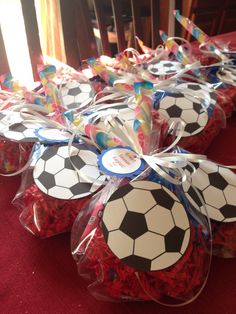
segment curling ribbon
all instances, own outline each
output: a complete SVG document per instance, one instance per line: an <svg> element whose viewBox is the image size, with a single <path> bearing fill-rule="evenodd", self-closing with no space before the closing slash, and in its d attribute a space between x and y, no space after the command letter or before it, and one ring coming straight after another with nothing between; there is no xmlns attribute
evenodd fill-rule
<svg viewBox="0 0 236 314"><path fill-rule="evenodd" d="M217 48L215 44L213 44L209 36L205 33L189 19L188 18L181 15L179 11L180 10L174 10L173 13L175 17L186 30L193 36L197 39L200 44L202 44L206 45L206 48L210 50L210 52L215 54L218 56L223 60L227 60L228 58Z"/></svg>

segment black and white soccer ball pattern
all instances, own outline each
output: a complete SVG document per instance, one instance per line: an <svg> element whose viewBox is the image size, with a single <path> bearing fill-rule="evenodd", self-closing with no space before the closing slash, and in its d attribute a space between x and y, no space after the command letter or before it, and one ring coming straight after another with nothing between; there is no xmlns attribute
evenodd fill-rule
<svg viewBox="0 0 236 314"><path fill-rule="evenodd" d="M82 108L86 106L92 101L94 94L93 88L90 84L86 82L70 81L63 85L60 90L63 105L70 110L73 109L78 109Z"/></svg>
<svg viewBox="0 0 236 314"><path fill-rule="evenodd" d="M43 123L39 123L32 121L33 122L26 121L22 118L19 112L16 112L7 110L5 111L1 111L0 114L0 134L1 136L11 140L22 142L34 142L39 141L39 140L35 133L35 130L46 125Z"/></svg>
<svg viewBox="0 0 236 314"><path fill-rule="evenodd" d="M102 220L102 228L105 240L113 253L124 263L134 268L144 271L154 271L166 268L176 263L183 255L187 249L190 238L190 226L188 217L183 206L175 195L171 191L157 183L148 181L136 181L122 187L112 194L104 210Z"/></svg>
<svg viewBox="0 0 236 314"><path fill-rule="evenodd" d="M200 198L193 187L194 186L200 194L205 204L207 212L210 218L217 221L226 222L231 222L236 221L236 175L230 170L214 163L210 161L203 161L202 163L193 163L196 169L195 173L191 167L187 167L185 171L189 179L183 183L184 190L188 199L192 205L206 215L205 209Z"/></svg>
<svg viewBox="0 0 236 314"><path fill-rule="evenodd" d="M180 62L175 61L161 60L156 63L150 64L148 67L148 71L154 75L159 76L173 75L177 73L184 68L184 64L183 66Z"/></svg>
<svg viewBox="0 0 236 314"><path fill-rule="evenodd" d="M180 92L184 94L187 99L195 103L201 103L204 107L208 108L210 104L214 105L216 103L217 99L217 95L215 91L208 85L201 84L197 83L186 82L175 86L175 89L180 91Z"/></svg>
<svg viewBox="0 0 236 314"><path fill-rule="evenodd" d="M48 148L38 160L33 171L33 177L36 184L42 192L56 198L63 199L72 199L81 198L93 193L104 183L106 177L99 172L97 164L97 156L93 151L89 151L87 147L82 144L71 146L70 156L69 158L68 145L60 146L53 146ZM75 166L79 171L78 173L73 166Z"/></svg>
<svg viewBox="0 0 236 314"><path fill-rule="evenodd" d="M158 105L158 112L168 120L169 124L173 122L183 121L185 125L182 137L187 137L195 135L203 131L207 124L209 119L208 112L205 108L203 108L202 104L198 102L194 102L193 100L187 98L183 93L173 93L161 99Z"/></svg>
<svg viewBox="0 0 236 314"><path fill-rule="evenodd" d="M231 85L236 86L236 69L232 70L225 69L223 70L218 70L216 74L219 79L223 82Z"/></svg>

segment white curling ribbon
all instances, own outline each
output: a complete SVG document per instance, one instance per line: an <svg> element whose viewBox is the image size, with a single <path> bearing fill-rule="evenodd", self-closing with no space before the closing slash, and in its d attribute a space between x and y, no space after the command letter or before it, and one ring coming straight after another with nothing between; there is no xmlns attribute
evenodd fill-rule
<svg viewBox="0 0 236 314"><path fill-rule="evenodd" d="M217 47L214 42L213 43L210 39L209 41L202 43L199 46L199 50L204 53L209 54L215 54L219 56L222 60L226 60L229 58L223 54ZM178 40L184 42L184 43L187 47L189 50L189 51L188 55L192 55L192 47L190 43L190 42L185 39L181 37L171 37L166 40ZM215 45L214 50L206 50L202 49L205 45L206 47L208 45ZM183 45L182 45L180 46L179 47L180 51L183 51Z"/></svg>
<svg viewBox="0 0 236 314"><path fill-rule="evenodd" d="M97 124L96 123L97 121L104 117L107 117L108 113L110 115L117 115L117 109L113 109L109 107L100 111L96 112L95 112L89 115L88 118L89 123Z"/></svg>
<svg viewBox="0 0 236 314"><path fill-rule="evenodd" d="M186 180L186 175L183 170L180 166L181 163L182 167L186 167L187 165L187 160L182 160L184 159L180 156L171 156L171 154L167 157L160 157L156 155L155 156L141 155L143 154L137 156L141 157L140 158L144 159L147 164L156 172L162 177L167 180L171 183L176 184L182 184L182 182ZM169 173L173 173L172 177Z"/></svg>
<svg viewBox="0 0 236 314"><path fill-rule="evenodd" d="M153 61L154 60L159 61L166 53L165 49L163 45L159 44L153 51L152 49L152 56L155 58L153 58L149 61L143 61L146 62L148 65L148 63ZM128 48L124 51L130 51L127 49L132 49L136 51L138 56L140 56L139 52L133 48ZM140 40L138 36L135 36L136 40Z"/></svg>
<svg viewBox="0 0 236 314"><path fill-rule="evenodd" d="M73 141L75 136L77 136L87 143L96 147L97 147L96 143L84 137L79 131L75 125L71 124L66 126L50 119L46 116L42 115L48 113L48 111L40 106L34 105L23 104L19 106L15 106L14 110L19 110L24 121L26 122L33 123L37 122L38 123L43 123L45 127L49 127L56 128L60 130L68 131L71 135L69 139L68 148L68 154L69 158L72 155L71 150ZM32 151L29 158L26 164L22 168L15 172L10 174L0 174L0 175L5 176L14 176L19 174L23 172L29 168L32 162L33 150ZM77 168L70 158L70 161L74 169L79 175L83 179L90 183L94 182L94 178L83 173ZM101 181L97 180L97 184L100 185ZM34 107L34 110L30 109Z"/></svg>
<svg viewBox="0 0 236 314"><path fill-rule="evenodd" d="M174 82L178 79L185 76L187 72L207 68L218 66L224 67L224 68L229 70L234 71L235 66L231 64L231 60L223 55L222 61L218 62L214 64L203 66L205 65L201 65L200 61L196 61L191 64L188 64L182 69L177 73L169 78L164 80L159 79L154 79L147 70L137 68L137 72L135 76L130 73L127 76L127 72L120 71L121 78L117 80L113 83L113 87L110 87L110 92L115 94L114 95L110 95L100 98L102 99L95 100L93 104L101 103L107 100L115 99L129 94L133 94L132 90L127 90L118 92L115 86L121 83L124 84L132 85L137 78L147 80L154 84L154 89L161 87L169 86L170 84ZM191 46L188 41L182 38L173 37L172 39L178 39L184 42L188 47L191 55ZM145 64L148 62L144 61L137 65ZM195 79L201 81L202 84L203 82L201 79L194 77ZM152 63L154 59L151 59L148 63ZM180 46L182 50L184 49ZM158 59L159 61L159 54ZM213 52L208 52L211 53Z"/></svg>
<svg viewBox="0 0 236 314"><path fill-rule="evenodd" d="M135 49L131 47L129 47L127 48L122 52L125 54L127 52L132 54L132 57L136 59L137 63L141 63L139 62L143 60L140 60L140 53ZM120 62L119 60L118 65Z"/></svg>
<svg viewBox="0 0 236 314"><path fill-rule="evenodd" d="M216 54L214 55L216 55L223 60L227 60L229 58L223 54L215 45L215 44L210 41L207 42L202 43L199 45L199 49L202 53L212 55ZM206 47L213 44L215 46L214 50L210 50Z"/></svg>
<svg viewBox="0 0 236 314"><path fill-rule="evenodd" d="M118 109L117 107L121 106L122 108L120 109L123 109L124 105L127 105L127 108L130 108L131 104L134 100L134 96L130 96L129 98L122 102L117 102L109 104L104 104L98 105L91 107L87 108L83 113L84 114L89 113L88 120L93 122L94 123L98 120L103 117L107 117L109 115L117 115L118 111ZM94 110L96 110L92 113L90 113Z"/></svg>
<svg viewBox="0 0 236 314"><path fill-rule="evenodd" d="M162 45L158 45L156 49L154 51L154 56L151 60L147 60L146 63L147 64L151 64L151 63L160 61L162 57L164 57L166 53L164 47Z"/></svg>
<svg viewBox="0 0 236 314"><path fill-rule="evenodd" d="M105 182L98 179L94 183L94 178L84 173L77 168L70 157L72 156L72 146L75 136L77 136L87 143L98 148L96 144L93 141L86 138L81 134L79 132L75 126L71 125L67 127L59 123L42 116L38 113L32 110L26 113L30 113L31 116L32 114L31 120L34 114L34 121L42 122L42 121L46 122L47 126L57 128L61 130L63 130L62 129L71 133L68 144L68 156L70 160L71 164L74 169L78 174L80 178L89 183L93 183L95 187L96 186L100 187L100 186ZM32 151L29 158L29 159L25 165L19 170L13 173L9 174L0 174L3 176L14 176L19 174L27 170L30 166L32 161L32 157L34 153L33 149ZM25 116L25 121L29 122L28 118L28 115Z"/></svg>
<svg viewBox="0 0 236 314"><path fill-rule="evenodd" d="M45 108L35 104L29 104L25 102L23 102L19 104L16 104L10 107L8 110L12 111L16 111L18 112L25 109L33 110L39 112L47 114L49 114L49 111Z"/></svg>
<svg viewBox="0 0 236 314"><path fill-rule="evenodd" d="M182 136L185 124L182 122L175 124L175 128L180 128L178 135L173 143L161 152L148 155L143 154L142 149L136 134L130 126L124 121L117 117L110 116L110 112L107 111L105 115L109 115L105 122L112 134L122 140L126 144L131 147L136 154L138 158L144 159L149 166L160 175L172 183L177 184L181 184L186 178L183 168L189 164L188 160L191 159L194 161L200 160L204 160L206 156L199 155L185 154L165 153L170 150L178 143ZM73 141L75 136L79 137L87 143L98 148L97 144L95 143L93 139L89 139L84 137L75 126L71 125L68 127L63 125L44 116L36 111L25 108L21 108L25 121L32 121L43 122L47 124L47 126L65 130L71 133L68 145L68 156L71 156L71 152ZM73 167L79 174L82 178L88 182L93 182L94 179L78 170L72 160L70 160ZM22 169L17 172L17 174L27 169L29 165L28 162ZM172 177L169 173L172 173ZM100 181L98 183L100 186ZM193 164L192 167L194 169Z"/></svg>
<svg viewBox="0 0 236 314"><path fill-rule="evenodd" d="M94 106L98 104L104 103L104 102L112 100L117 100L124 99L124 97L127 97L127 92L122 90L119 90L113 87L111 87L111 88L103 90L102 92L97 93L89 109ZM109 94L107 95L102 97L96 100L96 99L100 93L105 94ZM133 85L133 82L132 83Z"/></svg>
<svg viewBox="0 0 236 314"><path fill-rule="evenodd" d="M113 133L111 134L117 137L121 140L127 145L131 147L137 154L142 154L142 149L136 134L133 130L126 122L127 121L122 120L117 116L114 117L110 116L106 119L105 124L108 128L108 132Z"/></svg>
<svg viewBox="0 0 236 314"><path fill-rule="evenodd" d="M143 159L149 166L161 176L165 179L174 184L183 184L181 183L187 179L186 175L183 169L190 163L188 159L191 159L196 161L200 159L202 160L207 157L201 155L197 155L195 159L193 154L166 153L170 150L175 146L182 136L184 128L184 123L182 122L179 123L179 127L180 131L177 137L173 143L161 152L150 155L143 154L143 152L136 133L133 130L125 121L123 121L118 117L111 117L111 116L107 118L107 125L109 126L111 134L120 139L126 144L131 147L136 154L137 158ZM193 170L194 168L193 164L192 166Z"/></svg>
<svg viewBox="0 0 236 314"><path fill-rule="evenodd" d="M188 76L187 72L207 68L219 66L229 70L235 73L236 66L231 64L231 59L227 59L210 65L201 65L200 61L197 61L191 64L188 64L182 69L177 73L169 78L164 80L156 79L151 79L148 73L145 77L145 73L143 77L144 78L145 78L154 84L154 89L167 86L170 86L171 83L176 81L176 80L181 78L188 77ZM204 84L206 82L194 76L190 78L192 78ZM144 73L148 72L144 70L143 69Z"/></svg>
<svg viewBox="0 0 236 314"><path fill-rule="evenodd" d="M209 65L201 65L200 61L197 61L191 64L187 64L186 66L177 73L169 78L164 80L150 78L150 73L146 70L142 69L142 74L138 72L138 76L140 79L144 79L154 84L154 91L160 88L170 87L170 83L175 83L177 79L183 78L188 76L189 78L189 74L186 74L187 72L197 70L214 67L218 66L227 69L231 71L236 71L236 66L231 64L232 61L229 59ZM119 84L124 84L133 85L135 79L132 80L131 77L127 80L127 74L125 71L123 77L119 79L114 82L113 87L110 87L104 92L109 94L97 100L94 100L93 105L94 105L111 100L116 100L121 99L126 96L134 94L133 90L121 90L116 87ZM199 82L205 85L206 82L194 76L190 76L190 77ZM137 75L134 77L137 78Z"/></svg>

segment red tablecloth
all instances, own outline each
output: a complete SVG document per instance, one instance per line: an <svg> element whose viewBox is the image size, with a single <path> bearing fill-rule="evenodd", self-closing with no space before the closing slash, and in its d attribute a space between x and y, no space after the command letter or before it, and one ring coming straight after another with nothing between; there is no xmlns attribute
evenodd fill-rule
<svg viewBox="0 0 236 314"><path fill-rule="evenodd" d="M52 314L70 313L89 314L108 314L153 313L192 314L197 313L232 314L236 312L236 259L225 259L213 258L211 270L208 282L203 292L193 303L181 308L166 308L152 302L146 303L108 303L97 301L87 292L85 283L77 275L76 266L70 254L70 235L66 234L45 240L37 239L23 229L18 220L19 212L14 208L10 204L19 184L19 178L6 178L0 177L0 202L1 206L0 213L0 314L39 314L43 313ZM236 114L228 122L227 128L222 131L212 144L207 153L208 157L216 161L228 164L236 164ZM226 34L225 39L232 39L232 35Z"/></svg>

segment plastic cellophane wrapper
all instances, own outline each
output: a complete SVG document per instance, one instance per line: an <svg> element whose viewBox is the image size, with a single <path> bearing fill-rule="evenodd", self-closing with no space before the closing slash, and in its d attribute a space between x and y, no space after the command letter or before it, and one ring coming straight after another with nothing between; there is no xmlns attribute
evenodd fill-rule
<svg viewBox="0 0 236 314"><path fill-rule="evenodd" d="M150 169L140 176L132 180L132 182L143 180L149 182L156 182L166 187L176 195L185 208L189 221L189 237L190 241L184 255L173 265L158 271L141 271L124 263L113 253L106 242L102 228L102 218L104 209L112 194L116 191L130 182L129 178L123 179L111 178L103 190L96 194L87 205L82 208L73 226L71 236L72 254L76 262L79 275L86 280L90 293L98 299L108 301L155 301L162 304L169 305L178 305L187 303L194 299L201 291L208 275L211 257L211 238L207 220L202 214L191 207L179 186L169 183L165 180L159 177L154 171ZM160 137L160 133L155 136ZM155 137L154 132L151 136Z"/></svg>
<svg viewBox="0 0 236 314"><path fill-rule="evenodd" d="M218 66L216 67L209 67L206 71L206 75L209 82L216 85L216 90L218 97L218 102L221 107L225 111L226 117L230 117L236 106L236 88L235 83L230 84L228 81L228 83L223 81L218 77L217 76L217 72L221 71L220 67ZM202 57L204 61L203 62L200 58L202 64L205 65L213 65L217 63L219 63L220 60L211 55L209 56L205 56L203 55ZM224 67L223 70L221 74L222 75L224 71ZM233 63L235 68L235 61ZM234 59L230 59L232 60L236 59L235 58L235 56Z"/></svg>
<svg viewBox="0 0 236 314"><path fill-rule="evenodd" d="M4 174L7 174L16 172L22 168L27 162L31 153L31 152L33 145L34 144L30 143L17 142L6 138L0 137L0 172Z"/></svg>
<svg viewBox="0 0 236 314"><path fill-rule="evenodd" d="M188 203L184 204L190 221L190 242L185 253L177 263L165 269L158 271L147 272L139 271L123 263L120 259L115 256L106 243L101 227L101 218L105 204L104 203L117 188L125 182L109 183L87 206L83 208L74 224L72 231L72 253L77 265L79 275L83 277L88 283L88 289L96 298L109 301L140 301L138 300L153 301L168 305L175 305L184 304L194 299L199 293L204 285L208 272L210 261L210 234L206 227L206 222L204 217L199 213L193 210ZM154 182L158 182L163 181L155 175L149 175L144 179ZM182 197L182 202L186 202L181 191L174 186L167 186L177 194Z"/></svg>
<svg viewBox="0 0 236 314"><path fill-rule="evenodd" d="M236 257L236 222L220 222L213 220L211 220L212 233L213 245L213 255L220 257L227 258L231 258Z"/></svg>
<svg viewBox="0 0 236 314"><path fill-rule="evenodd" d="M150 145L155 148L158 149L159 147L163 147L167 134L169 126L168 122L165 118L161 117L157 111L153 110L151 111L153 126L155 130L150 138L151 138L151 142L149 143L146 142L145 137L144 137L142 132L138 132L138 138L144 152L148 151Z"/></svg>
<svg viewBox="0 0 236 314"><path fill-rule="evenodd" d="M19 218L22 226L36 236L42 238L47 238L61 233L70 232L74 221L78 214L82 206L83 206L91 199L91 195L79 199L71 200L63 200L52 197L42 192L34 182L33 178L32 169L28 169L22 176L22 180L21 185L13 201L13 204L22 211Z"/></svg>
<svg viewBox="0 0 236 314"><path fill-rule="evenodd" d="M217 102L219 105L224 111L227 118L230 117L235 110L236 104L236 87L232 84L222 82L219 78L216 77L216 72L219 71L219 68L213 68L213 70L209 69L208 71L207 69L208 75L208 80L213 84L216 86L217 100Z"/></svg>

